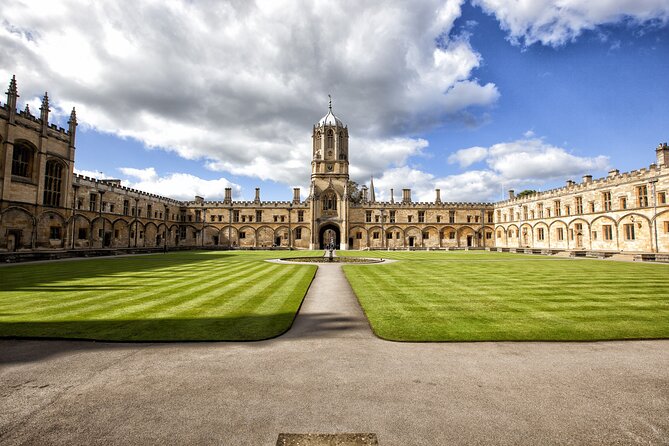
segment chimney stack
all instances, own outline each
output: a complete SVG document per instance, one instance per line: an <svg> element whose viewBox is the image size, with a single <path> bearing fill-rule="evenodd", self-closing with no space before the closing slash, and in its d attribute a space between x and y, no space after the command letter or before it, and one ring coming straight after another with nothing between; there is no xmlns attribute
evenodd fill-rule
<svg viewBox="0 0 669 446"><path fill-rule="evenodd" d="M440 190L441 189L437 189L439 188L435 189L436 194L435 203L439 204L441 203Z"/></svg>
<svg viewBox="0 0 669 446"><path fill-rule="evenodd" d="M572 180L570 179L566 181L567 188L568 187L572 186L576 183Z"/></svg>
<svg viewBox="0 0 669 446"><path fill-rule="evenodd" d="M232 188L228 187L229 188L225 188L225 195L224 202L229 204L230 203L232 202L232 192L231 194Z"/></svg>
<svg viewBox="0 0 669 446"><path fill-rule="evenodd" d="M362 202L367 203L368 201L368 187L365 185L363 185L361 189L362 195Z"/></svg>
<svg viewBox="0 0 669 446"><path fill-rule="evenodd" d="M613 169L608 172L608 177L611 178L616 176L619 175L619 170L617 169Z"/></svg>
<svg viewBox="0 0 669 446"><path fill-rule="evenodd" d="M660 144L659 144L656 150L657 161L657 165L661 167L669 167L669 145L665 142Z"/></svg>
<svg viewBox="0 0 669 446"><path fill-rule="evenodd" d="M403 189L403 195L402 202L405 203L411 203L411 189Z"/></svg>
<svg viewBox="0 0 669 446"><path fill-rule="evenodd" d="M592 183L592 179L593 179L592 175L584 175L582 178L584 184L588 184Z"/></svg>
<svg viewBox="0 0 669 446"><path fill-rule="evenodd" d="M390 190L390 203L394 203L394 190L392 187Z"/></svg>
<svg viewBox="0 0 669 446"><path fill-rule="evenodd" d="M261 188L257 187L255 189L255 196L254 201L255 203L259 203L260 201L260 189Z"/></svg>
<svg viewBox="0 0 669 446"><path fill-rule="evenodd" d="M298 204L301 202L301 198L300 195L301 189L298 187L294 188L293 189L293 202L294 204Z"/></svg>
<svg viewBox="0 0 669 446"><path fill-rule="evenodd" d="M511 190L508 190L508 197L510 200L515 198L515 192L512 188Z"/></svg>

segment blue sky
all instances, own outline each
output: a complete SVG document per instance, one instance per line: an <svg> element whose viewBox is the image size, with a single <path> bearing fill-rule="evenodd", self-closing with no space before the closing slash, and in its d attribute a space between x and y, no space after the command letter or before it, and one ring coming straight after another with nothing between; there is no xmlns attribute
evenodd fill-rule
<svg viewBox="0 0 669 446"><path fill-rule="evenodd" d="M348 2L192 2L140 2L129 13L125 3L106 2L83 6L75 2L10 2L0 7L0 79L17 75L21 107L27 102L37 112L41 94L48 89L54 120L64 123L74 105L80 121L75 168L84 173L123 179L126 185L185 200L197 193L211 199L222 198L224 187L232 186L237 199L253 198L254 187L261 186L263 200L288 200L295 185L308 192L311 126L327 111L327 95L332 93L335 113L350 127L352 179L366 182L374 174L377 196L386 199L390 188L412 187L415 200L432 200L435 186L442 189L442 198L455 201L486 201L502 199L506 189L548 189L587 173L602 177L611 167L626 171L652 164L656 145L669 139L669 42L667 31L669 0L594 0L587 2L538 0L531 2L493 0L417 2L388 1L375 4Z"/></svg>

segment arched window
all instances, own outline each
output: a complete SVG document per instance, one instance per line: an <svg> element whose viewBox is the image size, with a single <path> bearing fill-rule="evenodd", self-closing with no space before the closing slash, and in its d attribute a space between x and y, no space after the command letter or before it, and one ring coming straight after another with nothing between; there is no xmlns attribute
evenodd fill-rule
<svg viewBox="0 0 669 446"><path fill-rule="evenodd" d="M334 134L332 130L328 130L327 139L327 148L330 149L334 147Z"/></svg>
<svg viewBox="0 0 669 446"><path fill-rule="evenodd" d="M26 143L19 142L14 145L12 163L12 175L28 178L32 178L32 172L33 156L34 152L32 148Z"/></svg>
<svg viewBox="0 0 669 446"><path fill-rule="evenodd" d="M46 168L44 188L44 195L43 204L46 206L60 206L61 198L61 192L63 168L62 164L55 160L49 160L46 164Z"/></svg>
<svg viewBox="0 0 669 446"><path fill-rule="evenodd" d="M333 192L329 192L324 195L323 202L323 210L328 211L330 210L335 211L337 210L337 196Z"/></svg>

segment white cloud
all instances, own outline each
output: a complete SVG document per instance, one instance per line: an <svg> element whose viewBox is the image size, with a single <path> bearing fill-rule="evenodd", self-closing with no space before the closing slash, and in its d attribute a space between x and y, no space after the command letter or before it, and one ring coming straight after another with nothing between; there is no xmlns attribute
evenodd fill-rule
<svg viewBox="0 0 669 446"><path fill-rule="evenodd" d="M565 149L547 144L541 139L535 138L531 139L523 139L511 142L495 144L488 149L487 163L492 170L507 180L530 180L543 181L567 177L571 175L579 175L593 171L602 171L608 169L608 157L604 156L590 157L582 157L569 153Z"/></svg>
<svg viewBox="0 0 669 446"><path fill-rule="evenodd" d="M74 169L74 173L92 178L99 179L105 179L114 178L110 176L101 171L82 170L75 168Z"/></svg>
<svg viewBox="0 0 669 446"><path fill-rule="evenodd" d="M411 188L413 201L435 201L435 188L440 188L442 201L490 202L502 199L506 190L514 188L540 188L551 180L573 178L578 180L581 175L604 171L610 167L606 156L584 157L570 153L564 148L553 146L538 138L525 138L514 141L495 144L489 147L473 147L459 150L449 157L449 163L458 163L462 169L484 160L488 169L471 170L458 174L440 177L409 166L401 166L388 169L379 177L374 179L378 200L390 200L390 187L395 189L395 200L401 200L401 188Z"/></svg>
<svg viewBox="0 0 669 446"><path fill-rule="evenodd" d="M22 97L33 97L48 88L55 106L67 110L76 105L80 121L101 131L135 138L149 146L173 151L187 159L203 159L211 169L293 184L305 181L304 166L309 164L310 125L326 112L327 94L333 93L335 111L345 122L356 123L352 130L351 153L360 154L360 174L387 169L389 159L372 156L380 149L403 160L425 147L421 141L404 137L439 125L445 117L456 116L471 106L491 106L500 95L494 83L480 84L471 74L481 63L481 56L473 50L466 37L448 38L464 0L433 0L410 3L394 0L378 4L349 0L337 2L327 1L260 0L256 2L183 1L89 2L33 0L4 3L0 33L0 59L12 62L0 69L0 79L17 74Z"/></svg>
<svg viewBox="0 0 669 446"><path fill-rule="evenodd" d="M539 42L545 45L558 46L574 40L585 30L593 30L602 25L628 21L638 24L659 23L666 24L669 19L669 2L665 0L544 0L519 1L497 0L473 0L474 4L480 5L487 13L494 14L501 24L502 28L507 31L512 42L528 45Z"/></svg>
<svg viewBox="0 0 669 446"><path fill-rule="evenodd" d="M467 167L477 162L481 161L485 159L488 153L487 148L475 146L465 149L458 150L458 151L448 157L448 161L451 165L457 163L462 168Z"/></svg>
<svg viewBox="0 0 669 446"><path fill-rule="evenodd" d="M159 176L153 167L142 169L123 167L118 169L128 178L122 183L125 186L168 197L181 200L191 200L197 195L201 196L208 200L222 200L224 197L224 191L227 186L233 188L233 198L240 199L241 187L223 178L211 180L206 180L187 173L171 173L165 176Z"/></svg>

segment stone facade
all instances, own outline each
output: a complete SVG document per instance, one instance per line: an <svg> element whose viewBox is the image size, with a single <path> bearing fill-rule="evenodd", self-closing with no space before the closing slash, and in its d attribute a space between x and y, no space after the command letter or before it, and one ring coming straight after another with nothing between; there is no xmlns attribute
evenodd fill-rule
<svg viewBox="0 0 669 446"><path fill-rule="evenodd" d="M585 250L645 252L669 252L669 147L664 142L656 148L656 162L647 168L621 174L618 170L611 170L607 177L594 180L591 176L585 176L580 184L569 180L566 186L520 198L514 196L511 190L509 199L495 204L495 229L496 247L533 248L568 250Z"/></svg>
<svg viewBox="0 0 669 446"><path fill-rule="evenodd" d="M16 80L11 79L6 102L0 109L0 251L60 251L67 250L174 247L318 249L330 243L341 249L386 249L525 248L650 252L669 252L669 150L665 144L657 148L657 163L646 169L623 174L614 171L606 178L595 180L586 176L581 184L569 183L567 187L496 203L449 203L440 201L440 190L435 190L435 202L421 203L412 201L410 189L403 189L401 199L376 202L373 182L363 187L360 196L353 194L349 177L348 128L333 114L331 104L327 114L312 129L311 189L303 201L300 189L294 189L292 200L280 202L261 201L258 188L253 201L235 201L229 188L222 201L206 201L201 196L186 202L123 187L118 180L99 180L73 174L77 118L73 108L67 130L49 124L49 101L45 93L39 117L33 116L28 108L20 113L15 109L18 96Z"/></svg>

